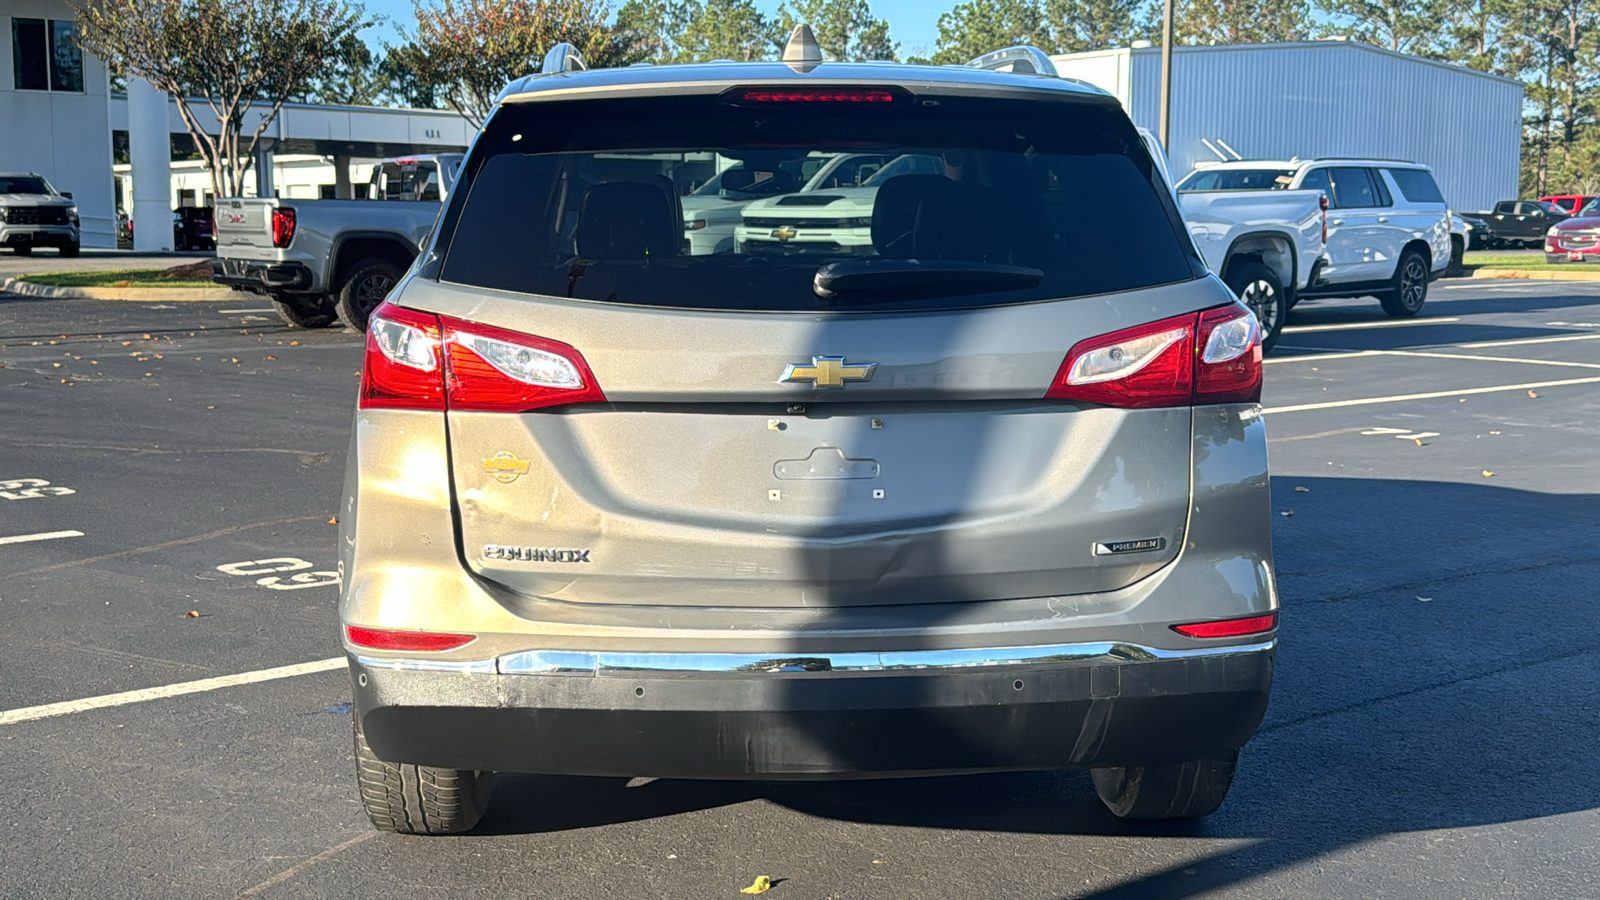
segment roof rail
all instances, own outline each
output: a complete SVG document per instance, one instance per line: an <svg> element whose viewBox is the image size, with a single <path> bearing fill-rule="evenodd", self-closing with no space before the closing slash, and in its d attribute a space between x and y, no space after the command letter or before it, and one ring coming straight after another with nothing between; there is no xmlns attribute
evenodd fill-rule
<svg viewBox="0 0 1600 900"><path fill-rule="evenodd" d="M968 66L988 70L1004 70L1020 74L1035 74L1053 77L1059 77L1056 69L1048 56L1041 50L1032 46L1018 45L987 53L968 62Z"/></svg>
<svg viewBox="0 0 1600 900"><path fill-rule="evenodd" d="M571 43L563 42L552 47L544 57L539 74L546 75L558 73L586 71L588 66L575 46Z"/></svg>

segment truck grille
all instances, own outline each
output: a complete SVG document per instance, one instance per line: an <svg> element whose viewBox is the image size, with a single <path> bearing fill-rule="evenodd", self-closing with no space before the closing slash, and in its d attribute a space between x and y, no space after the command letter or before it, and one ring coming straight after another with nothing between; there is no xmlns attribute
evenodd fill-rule
<svg viewBox="0 0 1600 900"><path fill-rule="evenodd" d="M26 225L63 225L68 224L68 209L61 207L9 207L6 214L7 224Z"/></svg>
<svg viewBox="0 0 1600 900"><path fill-rule="evenodd" d="M855 220L846 218L763 218L751 217L744 220L744 224L750 227L761 228L778 228L782 227L803 228L833 228L866 227L856 225Z"/></svg>

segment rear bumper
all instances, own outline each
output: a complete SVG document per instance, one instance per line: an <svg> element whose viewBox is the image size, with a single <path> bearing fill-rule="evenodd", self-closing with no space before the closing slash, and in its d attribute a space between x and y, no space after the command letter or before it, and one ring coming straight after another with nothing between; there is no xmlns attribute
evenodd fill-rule
<svg viewBox="0 0 1600 900"><path fill-rule="evenodd" d="M935 774L976 771L1070 768L1186 761L1240 747L1251 737L1265 712L1273 674L1275 641L1174 652L1110 643L949 653L941 651L767 659L752 664L740 656L519 654L473 663L350 658L356 708L367 740L380 759L454 768L560 774L702 778L789 778Z"/></svg>
<svg viewBox="0 0 1600 900"><path fill-rule="evenodd" d="M218 258L211 261L214 282L258 293L269 293L282 291L299 292L310 290L313 282L313 274L310 268L299 262L286 262L270 263L246 260Z"/></svg>

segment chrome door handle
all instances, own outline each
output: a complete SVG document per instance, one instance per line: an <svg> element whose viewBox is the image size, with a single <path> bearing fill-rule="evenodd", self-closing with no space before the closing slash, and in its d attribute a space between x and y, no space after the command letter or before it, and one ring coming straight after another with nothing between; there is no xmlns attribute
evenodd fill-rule
<svg viewBox="0 0 1600 900"><path fill-rule="evenodd" d="M1340 219L1331 219L1329 225L1340 225L1344 224L1344 220Z"/></svg>
<svg viewBox="0 0 1600 900"><path fill-rule="evenodd" d="M1388 217L1381 216L1376 220L1380 223L1386 223L1390 221Z"/></svg>

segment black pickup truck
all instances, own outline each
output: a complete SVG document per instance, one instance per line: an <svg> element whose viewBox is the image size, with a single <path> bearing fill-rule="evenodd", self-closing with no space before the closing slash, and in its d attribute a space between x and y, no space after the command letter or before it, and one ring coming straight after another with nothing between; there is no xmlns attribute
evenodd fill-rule
<svg viewBox="0 0 1600 900"><path fill-rule="evenodd" d="M1564 210L1552 202L1531 200L1505 200L1497 203L1492 211L1459 214L1474 227L1474 244L1478 234L1484 235L1482 246L1492 248L1520 247L1542 247L1546 233L1551 227L1571 216Z"/></svg>

